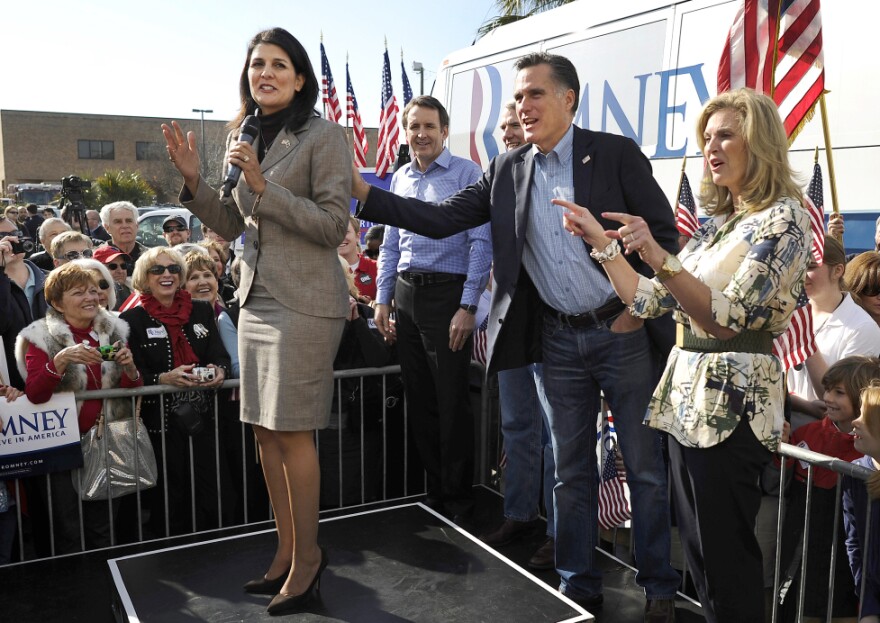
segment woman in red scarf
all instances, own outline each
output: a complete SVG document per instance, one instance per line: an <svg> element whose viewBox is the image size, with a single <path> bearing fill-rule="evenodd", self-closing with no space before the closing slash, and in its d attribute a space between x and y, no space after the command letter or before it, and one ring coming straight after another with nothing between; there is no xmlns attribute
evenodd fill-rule
<svg viewBox="0 0 880 623"><path fill-rule="evenodd" d="M167 475L160 474L159 484L145 496L145 503L151 511L149 526L156 536L175 534L218 527L218 499L216 463L219 459L221 483L229 482L229 470L222 453L217 459L213 405L214 391L204 391L219 387L227 375L230 361L220 338L211 304L193 299L182 286L186 278L186 266L180 254L172 249L156 247L143 254L135 265L131 286L141 294L141 306L125 311L121 316L131 327L130 342L135 361L146 385L172 385L181 390L163 395L164 418L158 396L144 397L141 415L150 433L159 464L167 464ZM224 489L222 499L224 520L235 504L231 492ZM213 380L202 380L196 368L206 368L213 373ZM191 513L193 489L196 501L196 516ZM166 485L168 498L167 523L164 502ZM190 459L194 468L194 477L190 478Z"/></svg>

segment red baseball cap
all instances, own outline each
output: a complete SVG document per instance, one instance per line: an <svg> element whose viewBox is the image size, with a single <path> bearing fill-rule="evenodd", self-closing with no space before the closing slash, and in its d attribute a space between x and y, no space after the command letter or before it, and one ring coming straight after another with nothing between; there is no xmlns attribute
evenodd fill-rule
<svg viewBox="0 0 880 623"><path fill-rule="evenodd" d="M107 264L117 258L122 257L124 261L131 262L130 256L119 250L109 245L102 245L95 249L92 257L103 264Z"/></svg>

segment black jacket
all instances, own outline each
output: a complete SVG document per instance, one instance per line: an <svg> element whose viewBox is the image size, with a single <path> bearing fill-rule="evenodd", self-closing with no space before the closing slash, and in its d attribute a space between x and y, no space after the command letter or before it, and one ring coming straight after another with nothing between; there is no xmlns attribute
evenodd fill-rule
<svg viewBox="0 0 880 623"><path fill-rule="evenodd" d="M142 376L145 385L157 385L159 375L174 368L171 343L165 330L163 337L158 335L164 327L160 321L154 318L142 307L138 306L122 313L120 317L130 325L129 343L136 365ZM231 364L229 356L224 347L216 324L213 307L209 302L194 300L190 319L184 326L184 333L198 359L199 366L213 365L224 368L227 379ZM149 430L155 430L160 410L157 396L145 396L142 405L142 415ZM176 402L172 394L164 394L166 411L170 410ZM199 396L213 396L213 392L198 392Z"/></svg>
<svg viewBox="0 0 880 623"><path fill-rule="evenodd" d="M368 200L357 215L361 219L394 225L434 238L443 238L491 221L494 268L494 283L488 331L489 371L520 367L541 360L541 323L543 304L533 283L522 264L530 204L534 157L531 145L525 145L494 158L479 181L436 205L401 197L375 187L370 190ZM616 229L620 224L601 217L601 212L621 212L643 217L658 243L671 253L678 253L678 236L672 208L652 175L650 162L631 139L606 133L589 131L574 126L572 159L575 203L588 208L606 229ZM663 361L674 343L675 334L670 314L645 322L652 344ZM654 272L634 253L625 257L638 273L649 276Z"/></svg>
<svg viewBox="0 0 880 623"><path fill-rule="evenodd" d="M29 305L24 292L20 287L9 279L4 270L0 268L0 335L2 339L10 376L7 383L23 391L25 387L24 382L17 369L14 348L16 338L20 331L36 320L44 318L47 307L43 290L46 274L30 261L24 260L29 266L35 275L35 293L33 304Z"/></svg>

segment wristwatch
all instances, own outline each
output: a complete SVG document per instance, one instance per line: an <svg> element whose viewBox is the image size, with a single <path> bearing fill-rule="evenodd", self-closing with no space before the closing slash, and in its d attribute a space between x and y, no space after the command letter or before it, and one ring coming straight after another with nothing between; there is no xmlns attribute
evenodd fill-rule
<svg viewBox="0 0 880 623"><path fill-rule="evenodd" d="M682 271L683 267L679 259L674 254L668 254L665 259L660 269L656 271L655 275L660 282L664 282L668 279L676 275Z"/></svg>
<svg viewBox="0 0 880 623"><path fill-rule="evenodd" d="M472 305L460 304L460 308L464 310L469 314L471 315L475 315L477 313L478 307L477 305Z"/></svg>

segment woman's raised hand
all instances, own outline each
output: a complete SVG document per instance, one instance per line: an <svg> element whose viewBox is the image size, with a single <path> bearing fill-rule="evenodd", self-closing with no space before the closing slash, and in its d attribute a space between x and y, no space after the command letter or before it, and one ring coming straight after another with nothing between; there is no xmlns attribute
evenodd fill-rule
<svg viewBox="0 0 880 623"><path fill-rule="evenodd" d="M166 143L166 147L171 161L182 176L191 193L195 195L198 185L200 166L200 160L196 145L195 132L184 133L177 121L172 121L170 126L162 123L162 130Z"/></svg>

